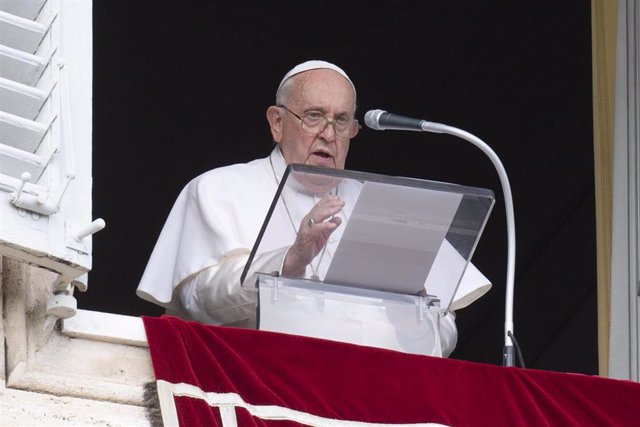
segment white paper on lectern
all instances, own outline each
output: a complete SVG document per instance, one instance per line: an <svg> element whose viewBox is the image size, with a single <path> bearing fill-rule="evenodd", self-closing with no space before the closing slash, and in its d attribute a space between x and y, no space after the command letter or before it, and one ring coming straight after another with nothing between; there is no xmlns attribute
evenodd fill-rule
<svg viewBox="0 0 640 427"><path fill-rule="evenodd" d="M425 282L462 199L462 194L374 182L365 182L360 195L345 228L324 280L326 282L414 295L424 290Z"/></svg>

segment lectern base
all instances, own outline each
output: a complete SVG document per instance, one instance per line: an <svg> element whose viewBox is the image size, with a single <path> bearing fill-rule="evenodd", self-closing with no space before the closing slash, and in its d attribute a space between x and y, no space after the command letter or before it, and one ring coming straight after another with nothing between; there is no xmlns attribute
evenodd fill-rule
<svg viewBox="0 0 640 427"><path fill-rule="evenodd" d="M440 312L438 299L428 296L411 296L335 285L307 280L297 280L259 274L258 279L258 329L320 338L423 355L442 356L442 349L439 331Z"/></svg>

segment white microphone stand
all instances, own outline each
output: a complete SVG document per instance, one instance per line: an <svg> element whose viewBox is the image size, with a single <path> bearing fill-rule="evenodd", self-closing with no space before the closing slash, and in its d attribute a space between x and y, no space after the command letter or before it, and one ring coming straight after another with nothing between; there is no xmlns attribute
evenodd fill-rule
<svg viewBox="0 0 640 427"><path fill-rule="evenodd" d="M505 314L505 325L503 359L503 366L515 366L515 356L513 334L513 305L515 262L515 254L516 250L515 241L515 223L513 209L513 203L511 190L508 178L505 170L500 160L494 151L483 141L470 133L457 128L442 124L432 122L428 122L423 120L420 124L422 131L438 133L444 133L456 136L472 143L482 150L490 159L497 171L500 179L503 191L506 211L508 246Z"/></svg>

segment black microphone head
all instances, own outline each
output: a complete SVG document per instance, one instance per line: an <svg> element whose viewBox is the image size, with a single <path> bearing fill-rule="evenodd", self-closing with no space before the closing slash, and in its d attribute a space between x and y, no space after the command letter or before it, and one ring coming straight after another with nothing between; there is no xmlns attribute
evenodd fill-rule
<svg viewBox="0 0 640 427"><path fill-rule="evenodd" d="M374 130L384 130L384 128L380 125L379 121L381 116L388 112L378 109L374 109L376 110L371 110L366 113L364 117L364 121L366 126Z"/></svg>

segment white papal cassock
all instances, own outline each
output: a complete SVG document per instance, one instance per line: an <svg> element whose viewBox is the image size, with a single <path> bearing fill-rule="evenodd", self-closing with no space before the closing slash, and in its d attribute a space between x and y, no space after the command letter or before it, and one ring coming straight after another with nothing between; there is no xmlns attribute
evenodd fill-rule
<svg viewBox="0 0 640 427"><path fill-rule="evenodd" d="M256 293L252 286L240 287L240 277L266 216L287 164L277 146L269 157L242 164L233 165L212 170L197 177L184 188L173 207L154 249L137 290L138 296L166 308L168 313L210 324L256 327ZM319 199L309 195L292 193L290 188L284 191L291 211L285 216L285 212L274 212L281 217L274 221L281 224L282 232L269 234L282 236L282 246L258 255L254 260L245 281L254 281L252 273L280 271L288 248L295 238L295 232L302 218ZM486 292L492 285L470 262L451 305L452 311L466 306ZM452 352L458 338L454 313L439 319L441 352L445 356ZM326 271L342 231L340 226L332 236L324 255L311 263L321 273ZM339 196L346 202L341 215L345 220L352 211L355 191L343 182L338 189Z"/></svg>

